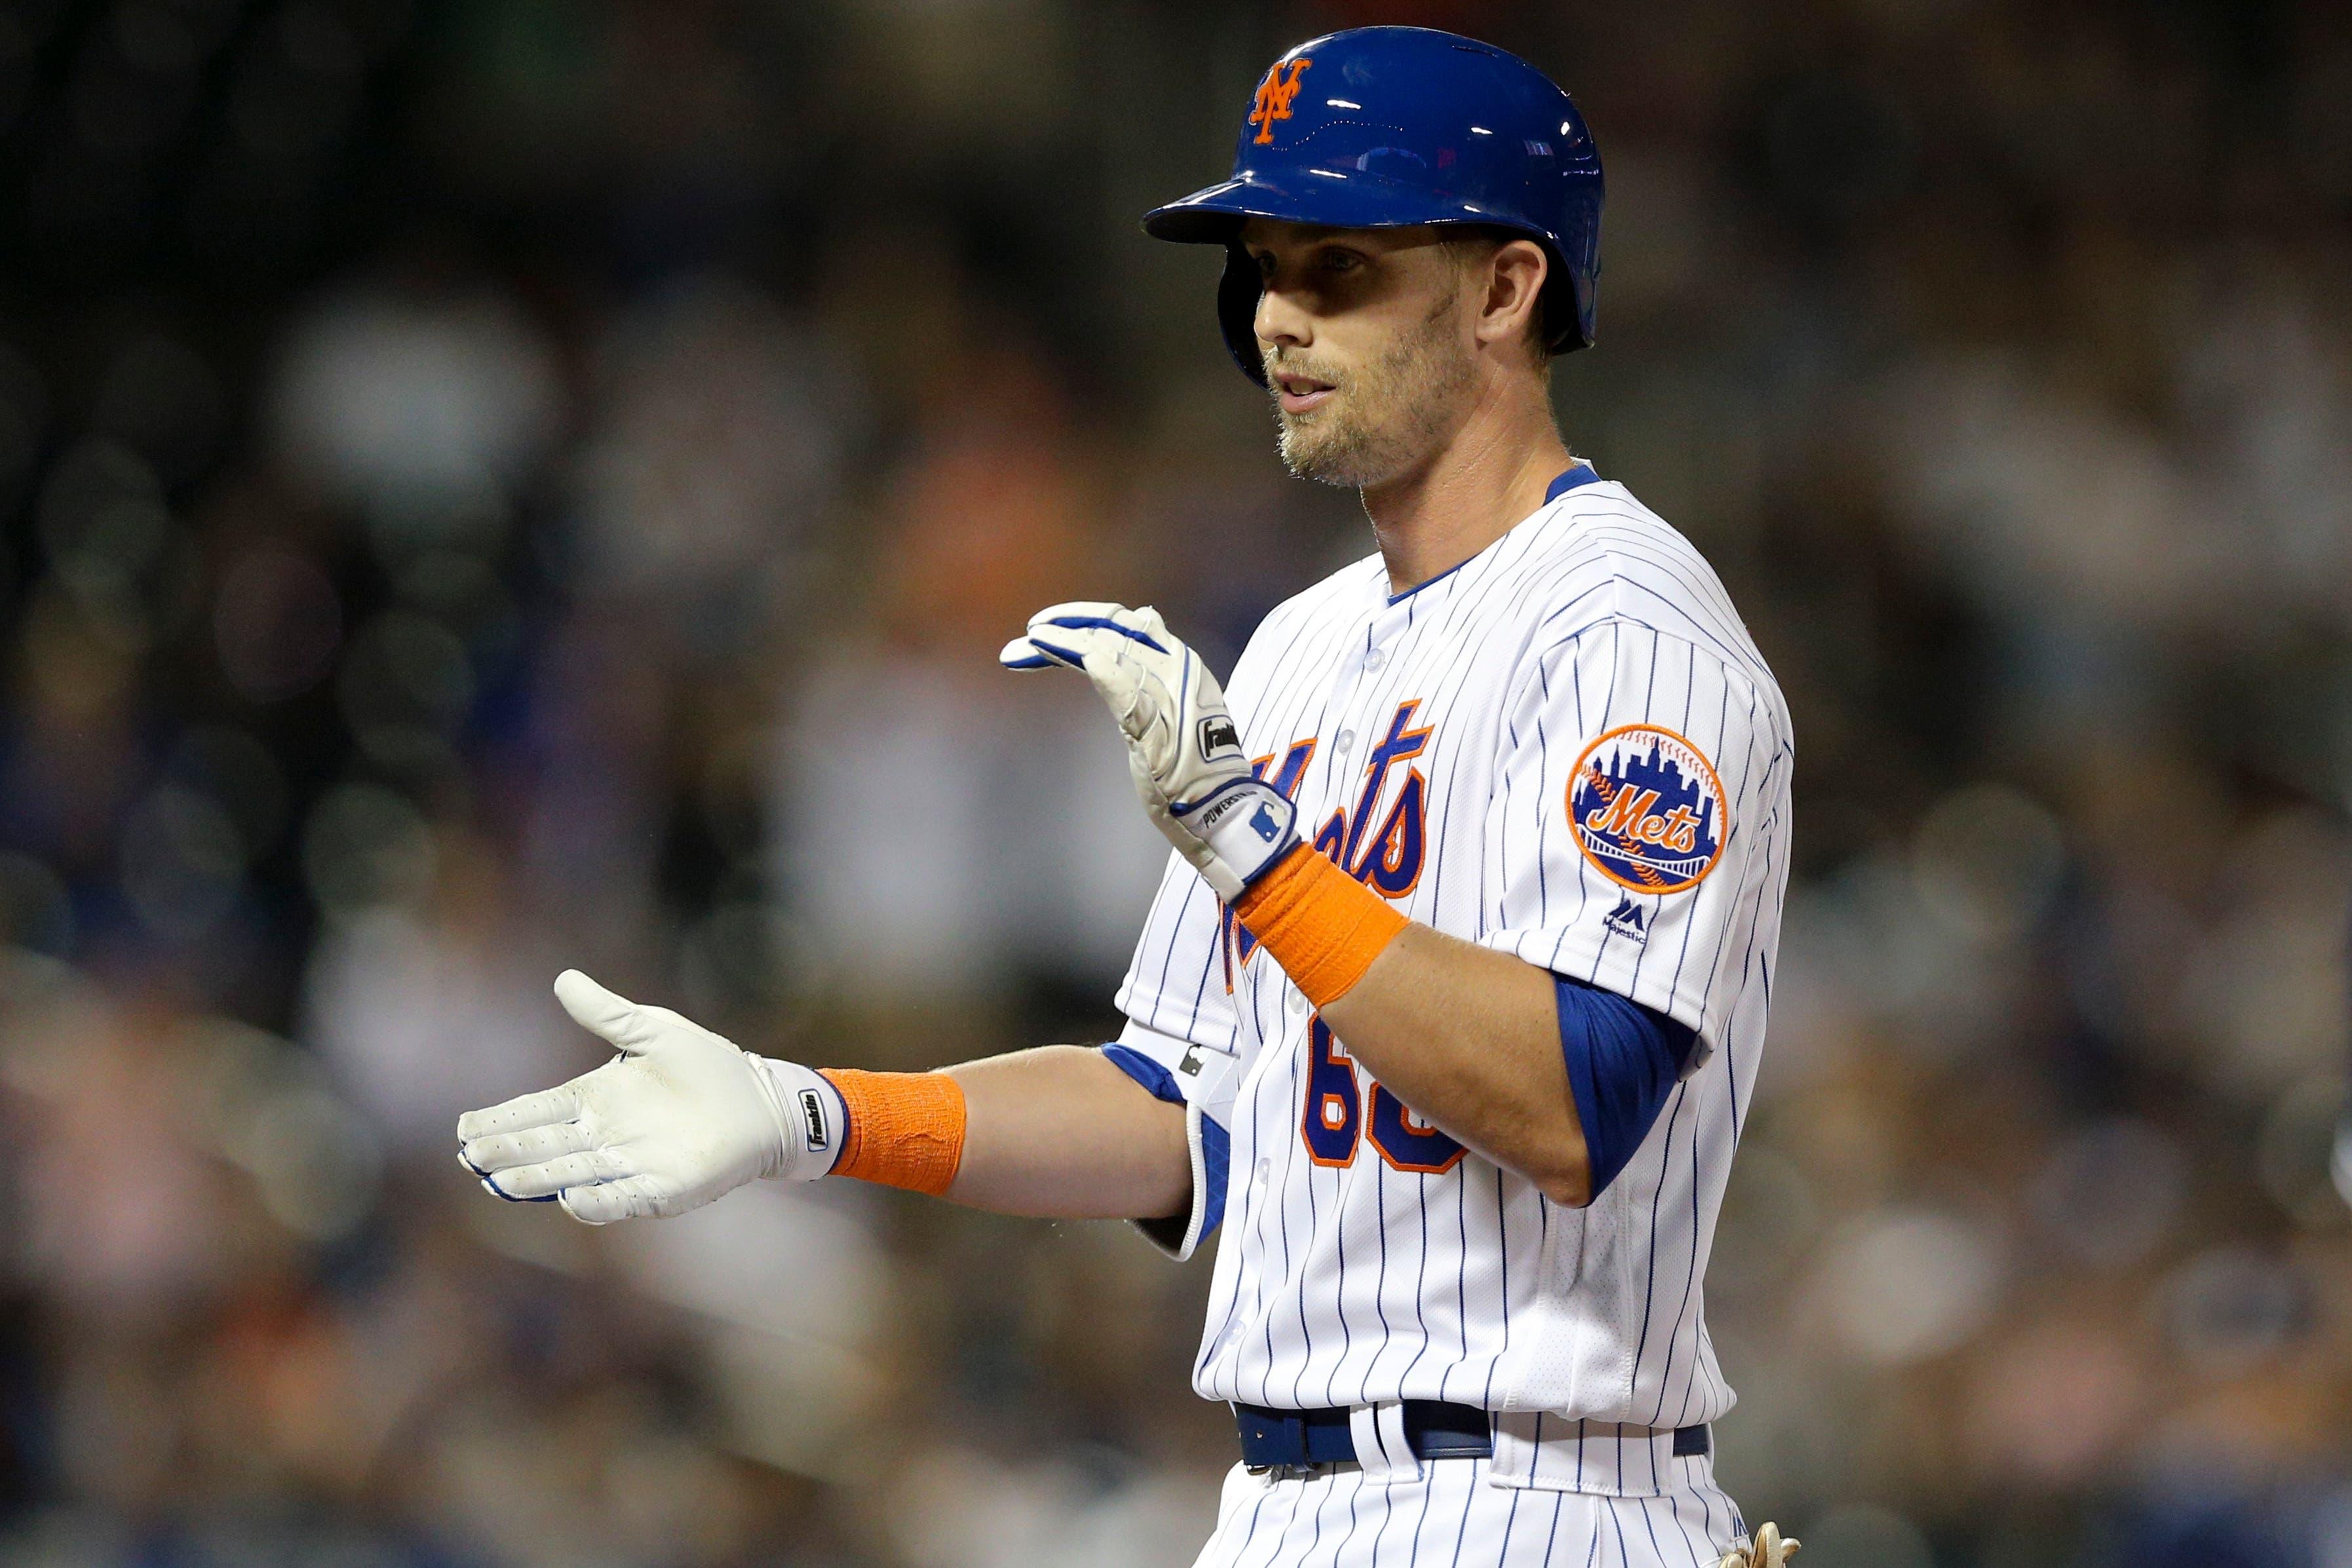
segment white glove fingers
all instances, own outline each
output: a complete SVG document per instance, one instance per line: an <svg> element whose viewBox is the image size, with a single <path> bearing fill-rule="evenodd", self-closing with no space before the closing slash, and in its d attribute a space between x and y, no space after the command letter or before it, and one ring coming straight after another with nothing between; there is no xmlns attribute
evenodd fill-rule
<svg viewBox="0 0 2352 1568"><path fill-rule="evenodd" d="M500 1195L520 1200L541 1199L575 1187L590 1186L636 1173L623 1171L607 1153L593 1150L562 1155L541 1163L516 1166L485 1175L485 1181L494 1181Z"/></svg>
<svg viewBox="0 0 2352 1568"><path fill-rule="evenodd" d="M1112 601L1073 601L1052 605L1033 613L1026 625L1033 632L1044 626L1068 623L1074 621L1094 620L1106 621L1128 612L1125 606Z"/></svg>
<svg viewBox="0 0 2352 1568"><path fill-rule="evenodd" d="M1073 601L1049 606L1030 617L1029 625L1032 630L1047 624L1065 625L1103 622L1129 633L1141 632L1168 643L1166 624L1154 606L1130 607L1116 601Z"/></svg>
<svg viewBox="0 0 2352 1568"><path fill-rule="evenodd" d="M1030 641L1036 642L1041 627L1070 631L1097 631L1108 632L1141 644L1164 655L1171 651L1164 642L1149 631L1105 614L1080 613L1076 614L1052 614L1032 622Z"/></svg>
<svg viewBox="0 0 2352 1568"><path fill-rule="evenodd" d="M487 1136L572 1121L579 1114L578 1080L553 1088L521 1096L491 1107L467 1113L460 1116L457 1129L461 1143L469 1143Z"/></svg>
<svg viewBox="0 0 2352 1568"><path fill-rule="evenodd" d="M558 999L573 1020L628 1054L641 1051L652 1032L640 1009L576 969L567 969L556 978L553 988Z"/></svg>
<svg viewBox="0 0 2352 1568"><path fill-rule="evenodd" d="M1037 669L1059 666L1079 668L1093 644L1115 645L1121 642L1139 644L1163 654L1170 653L1172 642L1156 611L1148 606L1139 610L1108 601L1068 601L1044 609L1030 619L1026 634L1007 643L999 655L1001 664L1012 669Z"/></svg>
<svg viewBox="0 0 2352 1568"><path fill-rule="evenodd" d="M1065 667L1087 673L1100 687L1104 677L1097 672L1116 666L1121 653L1136 645L1116 628L1106 630L1105 623L1061 627L1046 626L1010 643L1000 653L1000 662L1011 669Z"/></svg>
<svg viewBox="0 0 2352 1568"><path fill-rule="evenodd" d="M457 1156L461 1166L475 1176L484 1188L494 1196L512 1202L543 1202L553 1201L552 1197L528 1197L519 1196L507 1190L498 1177L474 1165L461 1150Z"/></svg>
<svg viewBox="0 0 2352 1568"><path fill-rule="evenodd" d="M659 1201L650 1178L639 1176L612 1182L575 1186L564 1190L558 1198L562 1207L576 1219L591 1225L604 1225L624 1219L652 1216L658 1212Z"/></svg>
<svg viewBox="0 0 2352 1568"><path fill-rule="evenodd" d="M1086 653L1079 638L1066 632L1057 632L1042 636L1034 632L1019 641L1019 646L1028 651L1027 663L1012 663L1012 667L1025 668L1063 667L1075 669L1082 668ZM1013 651L1009 644L1006 653Z"/></svg>
<svg viewBox="0 0 2352 1568"><path fill-rule="evenodd" d="M465 1143L461 1151L468 1164L482 1173L490 1174L588 1150L594 1141L586 1127L577 1121L525 1129L512 1133L493 1134Z"/></svg>
<svg viewBox="0 0 2352 1568"><path fill-rule="evenodd" d="M1016 670L1031 670L1064 667L1065 661L1048 655L1037 649L1025 635L1009 641L999 653L1000 664L1005 668Z"/></svg>

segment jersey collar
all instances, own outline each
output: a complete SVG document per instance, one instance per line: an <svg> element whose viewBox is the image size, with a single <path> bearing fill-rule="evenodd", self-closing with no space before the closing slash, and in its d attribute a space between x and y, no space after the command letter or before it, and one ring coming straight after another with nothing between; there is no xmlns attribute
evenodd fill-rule
<svg viewBox="0 0 2352 1568"><path fill-rule="evenodd" d="M1588 461L1580 460L1552 480L1546 491L1545 505L1549 504L1570 491L1598 480L1598 475ZM1469 562L1465 560L1413 586L1387 597L1387 604L1391 607L1451 575Z"/></svg>
<svg viewBox="0 0 2352 1568"><path fill-rule="evenodd" d="M1556 477L1548 487L1545 497L1547 504L1556 500L1570 491L1598 481L1598 474L1588 461L1580 460Z"/></svg>

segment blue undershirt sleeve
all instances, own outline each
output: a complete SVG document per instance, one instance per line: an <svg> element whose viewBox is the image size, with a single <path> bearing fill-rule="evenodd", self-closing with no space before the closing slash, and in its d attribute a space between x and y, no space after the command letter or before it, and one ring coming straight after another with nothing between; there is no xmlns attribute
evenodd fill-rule
<svg viewBox="0 0 2352 1568"><path fill-rule="evenodd" d="M1184 1097L1174 1075L1167 1067L1137 1051L1114 1041L1100 1047L1102 1055L1161 1102L1183 1105Z"/></svg>
<svg viewBox="0 0 2352 1568"><path fill-rule="evenodd" d="M1596 1197L1618 1176L1646 1137L1690 1055L1695 1039L1694 1030L1616 993L1556 975L1557 1012L1563 1054L1588 1154L1591 1193Z"/></svg>

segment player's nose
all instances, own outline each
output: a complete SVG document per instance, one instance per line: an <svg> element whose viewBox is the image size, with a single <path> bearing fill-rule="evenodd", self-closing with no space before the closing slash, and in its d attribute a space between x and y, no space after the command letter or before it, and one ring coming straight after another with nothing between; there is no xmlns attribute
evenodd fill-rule
<svg viewBox="0 0 2352 1568"><path fill-rule="evenodd" d="M1253 322L1255 334L1264 348L1305 348L1312 346L1314 337L1311 315L1282 290L1270 286L1262 290Z"/></svg>

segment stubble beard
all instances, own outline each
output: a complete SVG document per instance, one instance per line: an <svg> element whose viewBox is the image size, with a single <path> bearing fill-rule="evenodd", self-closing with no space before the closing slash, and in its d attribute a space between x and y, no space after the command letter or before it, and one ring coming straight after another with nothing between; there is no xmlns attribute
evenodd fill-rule
<svg viewBox="0 0 2352 1568"><path fill-rule="evenodd" d="M1453 409L1474 374L1471 361L1453 340L1450 300L1368 365L1344 375L1328 374L1307 357L1269 352L1265 361L1270 381L1277 369L1333 382L1336 392L1325 405L1297 416L1282 410L1277 391L1274 393L1279 455L1294 476L1339 486L1362 489L1408 471L1428 457L1450 424Z"/></svg>

